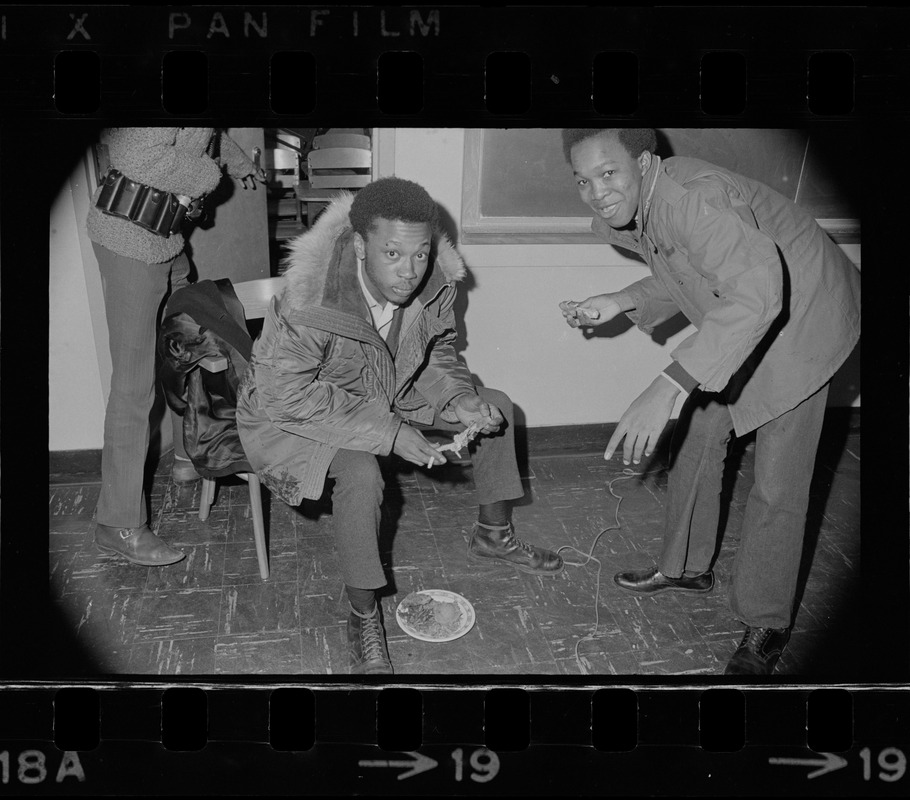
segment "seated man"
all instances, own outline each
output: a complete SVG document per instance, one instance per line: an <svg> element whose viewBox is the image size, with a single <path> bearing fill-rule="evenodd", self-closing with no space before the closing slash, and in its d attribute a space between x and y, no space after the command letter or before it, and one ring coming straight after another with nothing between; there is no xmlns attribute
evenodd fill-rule
<svg viewBox="0 0 910 800"><path fill-rule="evenodd" d="M453 350L455 283L466 273L463 263L448 239L437 228L437 205L421 186L398 178L384 178L331 204L312 229L291 243L285 291L271 303L238 399L237 418L243 446L255 471L270 490L290 505L321 497L326 478L334 479L333 516L342 575L352 609L347 623L352 673L392 673L375 590L387 584L377 546L384 486L376 456L393 454L422 467L445 463L445 457L417 429L424 426L458 433L473 425L478 432L471 453L480 512L468 548L473 558L498 560L534 574L556 574L564 568L560 556L515 538L511 521L511 501L523 495L515 456L511 401L504 393L474 386L470 373Z"/></svg>

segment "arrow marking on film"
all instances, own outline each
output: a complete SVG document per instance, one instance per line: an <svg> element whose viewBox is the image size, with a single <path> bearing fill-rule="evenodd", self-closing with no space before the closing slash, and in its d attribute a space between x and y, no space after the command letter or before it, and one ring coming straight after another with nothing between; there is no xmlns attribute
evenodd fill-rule
<svg viewBox="0 0 910 800"><path fill-rule="evenodd" d="M822 753L824 759L777 758L772 757L768 760L770 764L792 765L803 766L818 766L820 768L808 774L807 778L811 779L842 768L847 765L847 760L834 754L828 753Z"/></svg>
<svg viewBox="0 0 910 800"><path fill-rule="evenodd" d="M390 767L394 768L409 767L407 771L400 774L397 779L402 780L425 771L431 770L437 766L438 762L428 757L422 755L416 752L410 752L405 754L412 757L415 760L362 760L358 762L360 767Z"/></svg>

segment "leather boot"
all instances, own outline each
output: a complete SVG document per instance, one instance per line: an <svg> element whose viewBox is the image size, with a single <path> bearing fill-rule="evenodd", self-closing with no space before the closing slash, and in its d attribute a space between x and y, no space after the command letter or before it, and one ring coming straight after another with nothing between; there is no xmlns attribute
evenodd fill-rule
<svg viewBox="0 0 910 800"><path fill-rule="evenodd" d="M103 551L115 553L136 564L144 566L164 566L179 562L185 557L185 553L172 548L150 530L149 525L128 529L119 529L97 523L94 538L95 545Z"/></svg>
<svg viewBox="0 0 910 800"><path fill-rule="evenodd" d="M498 560L510 564L527 573L541 575L556 575L564 569L563 559L555 552L528 544L514 535L514 529L511 522L505 526L488 526L478 522L474 526L468 550L469 558L474 561Z"/></svg>
<svg viewBox="0 0 910 800"><path fill-rule="evenodd" d="M370 614L363 614L352 608L347 625L347 633L350 656L350 674L394 674L388 653L386 638L378 602Z"/></svg>
<svg viewBox="0 0 910 800"><path fill-rule="evenodd" d="M743 639L725 669L724 675L771 675L790 637L790 630L786 628L777 629L773 628L747 627Z"/></svg>

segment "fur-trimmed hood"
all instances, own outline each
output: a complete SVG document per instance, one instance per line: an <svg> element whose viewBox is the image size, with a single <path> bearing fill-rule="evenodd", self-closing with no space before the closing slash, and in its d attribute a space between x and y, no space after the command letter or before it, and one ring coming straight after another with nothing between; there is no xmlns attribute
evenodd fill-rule
<svg viewBox="0 0 910 800"><path fill-rule="evenodd" d="M360 304L360 290L356 267L357 261L353 246L353 232L349 215L354 196L351 192L344 192L329 205L310 230L294 239L288 246L288 254L284 260L286 285L283 300L290 309L297 310L313 305L352 311L352 303ZM466 268L461 257L447 236L437 229L433 233L432 259L418 297L436 294L441 286L447 283L460 281L466 274Z"/></svg>

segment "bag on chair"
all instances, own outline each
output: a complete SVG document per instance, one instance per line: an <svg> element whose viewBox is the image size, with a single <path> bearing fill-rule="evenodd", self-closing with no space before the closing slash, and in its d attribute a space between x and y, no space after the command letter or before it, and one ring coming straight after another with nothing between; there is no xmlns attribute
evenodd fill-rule
<svg viewBox="0 0 910 800"><path fill-rule="evenodd" d="M178 290L168 299L158 340L160 360L159 375L168 405L183 418L183 439L187 454L199 475L211 479L237 473L252 471L242 447L236 425L236 403L239 384L248 367L252 349L252 340L247 331L243 309L228 279L205 280Z"/></svg>

